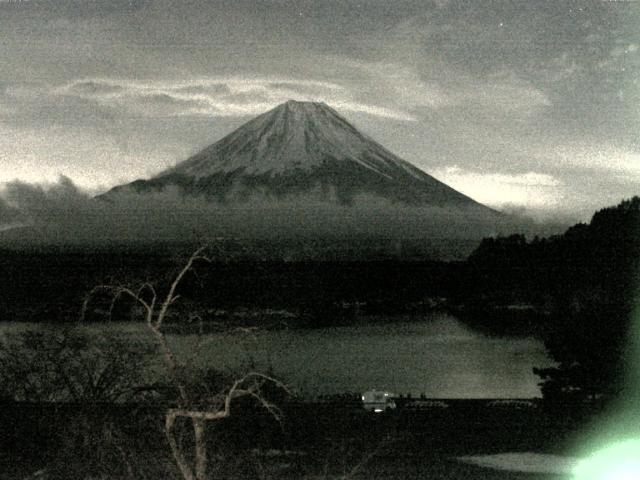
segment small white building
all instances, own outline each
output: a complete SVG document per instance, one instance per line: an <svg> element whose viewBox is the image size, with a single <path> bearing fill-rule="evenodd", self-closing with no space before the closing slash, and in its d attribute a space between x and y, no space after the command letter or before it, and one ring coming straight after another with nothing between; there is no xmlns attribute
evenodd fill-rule
<svg viewBox="0 0 640 480"><path fill-rule="evenodd" d="M394 400L394 395L390 392L375 390L363 392L362 397L363 406L366 411L379 413L396 409L396 404Z"/></svg>

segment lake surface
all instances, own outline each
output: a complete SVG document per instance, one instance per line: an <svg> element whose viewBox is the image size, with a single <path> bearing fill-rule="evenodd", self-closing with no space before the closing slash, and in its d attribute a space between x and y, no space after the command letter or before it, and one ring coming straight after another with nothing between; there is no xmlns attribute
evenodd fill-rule
<svg viewBox="0 0 640 480"><path fill-rule="evenodd" d="M528 398L540 396L539 378L533 374L532 368L554 365L541 342L532 338L501 338L489 337L473 330L450 315L433 315L425 317L415 317L410 321L390 322L343 327L259 332L255 333L208 334L197 356L196 362L233 371L252 361L256 370L272 369L276 375L306 397L325 394L383 389L397 393L418 395L422 393L431 398ZM171 335L170 342L181 355L194 354L197 337L193 335ZM116 328L128 331L133 335L147 335L142 324L118 324L107 327L92 326L88 328Z"/></svg>
<svg viewBox="0 0 640 480"><path fill-rule="evenodd" d="M255 339L234 337L234 341L219 349L209 348L204 350L203 358L215 364L224 364L232 368L241 363L248 351L259 366L271 365L275 373L309 395L383 389L398 393L424 394L433 398L524 398L540 396L539 378L533 374L532 368L553 365L540 341L530 338L492 338L472 330L453 317L445 315L436 315L417 321L290 331L266 332L257 335Z"/></svg>

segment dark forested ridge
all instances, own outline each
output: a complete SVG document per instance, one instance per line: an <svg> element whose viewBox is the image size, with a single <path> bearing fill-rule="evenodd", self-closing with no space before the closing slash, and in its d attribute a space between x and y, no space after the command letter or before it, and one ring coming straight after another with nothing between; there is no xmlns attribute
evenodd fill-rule
<svg viewBox="0 0 640 480"><path fill-rule="evenodd" d="M436 297L447 297L449 305L461 313L497 310L520 312L533 310L544 313L561 310L584 310L592 303L626 305L631 299L640 254L639 235L640 199L636 198L596 213L589 224L577 224L558 236L528 240L521 234L484 239L466 261L441 261L418 244L389 242L383 247L343 241L340 254L329 251L325 245L293 244L277 247L256 245L240 247L230 242L214 247L213 263L197 266L193 281L185 282L183 296L212 307L231 309L239 307L274 308L293 308L312 303L363 303L372 311L388 312L401 311ZM0 266L5 282L0 294L2 320L63 320L79 308L83 297L94 285L104 282L122 284L150 281L159 283L170 276L197 245L158 244L117 246L99 249L59 248L0 249ZM492 328L500 328L494 317Z"/></svg>
<svg viewBox="0 0 640 480"><path fill-rule="evenodd" d="M548 398L605 398L618 396L625 387L625 360L629 349L631 322L637 297L640 260L640 198L635 197L616 206L597 211L588 224L575 225L559 236L528 241L522 235L485 239L468 260L470 290L466 299L477 319L482 319L478 312L487 312L494 321L500 318L492 314L508 305L537 314L534 329L542 336L551 355L558 363L558 367L536 371L543 380L543 393ZM491 328L508 328L494 323Z"/></svg>
<svg viewBox="0 0 640 480"><path fill-rule="evenodd" d="M606 208L594 214L589 224L578 224L568 229L564 234L541 239L537 237L528 242L523 235L484 239L468 260L473 276L477 294L493 297L497 300L529 301L539 304L546 301L572 302L577 303L585 301L580 295L596 296L603 301L619 301L622 292L630 292L637 268L640 251L640 198L635 197L614 207Z"/></svg>
<svg viewBox="0 0 640 480"><path fill-rule="evenodd" d="M199 262L185 278L180 290L181 300L174 308L196 310L206 317L243 312L286 311L289 315L320 325L349 322L354 318L357 308L361 314L391 314L424 311L438 298L452 296L458 290L464 264L459 262L445 262L389 259L346 261L335 260L311 261L257 260L253 258L238 258L228 261L217 258L211 263ZM58 322L77 320L83 300L92 287L99 284L137 285L142 281L150 281L161 288L183 262L183 256L159 251L151 253L137 250L123 255L120 251L98 252L5 252L2 259L4 275L11 279L0 293L3 320ZM124 306L114 311L114 320L127 320L131 317ZM87 318L98 320L102 318L96 315Z"/></svg>

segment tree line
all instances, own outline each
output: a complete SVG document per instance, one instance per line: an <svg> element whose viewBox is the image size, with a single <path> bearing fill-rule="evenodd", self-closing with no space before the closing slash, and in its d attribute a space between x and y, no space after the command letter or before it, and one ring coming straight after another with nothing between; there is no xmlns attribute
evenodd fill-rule
<svg viewBox="0 0 640 480"><path fill-rule="evenodd" d="M576 224L563 234L548 238L528 240L521 235L484 239L468 260L470 290L469 297L479 305L514 303L525 303L543 312L536 327L553 359L558 362L557 367L536 370L542 381L542 391L546 398L559 400L610 399L624 395L626 386L628 353L630 349L632 323L634 319L634 307L637 301L640 260L640 197L636 197L596 212L589 223Z"/></svg>

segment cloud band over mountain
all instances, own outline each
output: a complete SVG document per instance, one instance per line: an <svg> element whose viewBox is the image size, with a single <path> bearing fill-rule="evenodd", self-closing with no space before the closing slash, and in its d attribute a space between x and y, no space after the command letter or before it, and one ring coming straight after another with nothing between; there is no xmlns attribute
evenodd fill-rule
<svg viewBox="0 0 640 480"><path fill-rule="evenodd" d="M302 195L279 198L257 194L235 205L212 202L202 197L184 196L176 188L167 188L159 192L144 194L122 192L106 201L94 198L67 178L61 177L58 182L46 185L12 181L0 191L0 244L107 245L131 242L142 243L165 242L206 242L217 238L285 240L295 238L316 241L320 238L341 238L347 242L352 238L405 239L474 239L498 233L510 233L515 230L541 233L558 230L556 225L536 225L521 218L504 217L491 223L477 217L477 210L456 209L427 206L405 206L371 195L359 195L351 205L345 205L331 192L315 190Z"/></svg>
<svg viewBox="0 0 640 480"><path fill-rule="evenodd" d="M219 116L251 116L259 114L290 99L310 101L325 101L343 110L397 120L416 121L409 112L361 101L354 97L353 92L343 86L334 83L290 78L263 78L222 77L218 78L205 78L186 81L149 81L118 79L86 79L55 87L40 87L43 94L80 98L103 107L122 108L134 115L152 116L178 116L193 115L214 117Z"/></svg>

